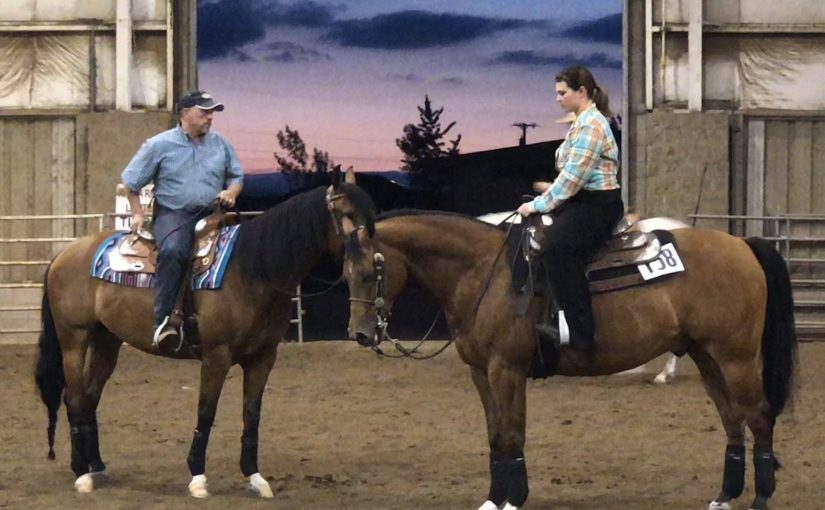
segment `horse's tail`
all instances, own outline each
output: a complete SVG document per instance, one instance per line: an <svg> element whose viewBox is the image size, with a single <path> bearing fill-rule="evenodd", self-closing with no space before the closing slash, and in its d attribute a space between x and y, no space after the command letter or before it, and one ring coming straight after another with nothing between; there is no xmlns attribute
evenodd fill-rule
<svg viewBox="0 0 825 510"><path fill-rule="evenodd" d="M54 446L55 428L57 420L57 412L59 408L65 384L63 365L63 353L57 334L51 311L47 288L49 271L47 267L44 280L41 313L41 333L39 339L39 351L35 371L35 380L40 392L41 399L47 407L49 423L47 431L49 446L48 459L55 459Z"/></svg>
<svg viewBox="0 0 825 510"><path fill-rule="evenodd" d="M762 367L763 388L772 414L774 418L781 413L794 388L795 367L797 352L797 339L795 330L793 297L789 274L784 259L770 243L760 238L750 238L746 241L762 267L767 280L767 298L762 343Z"/></svg>

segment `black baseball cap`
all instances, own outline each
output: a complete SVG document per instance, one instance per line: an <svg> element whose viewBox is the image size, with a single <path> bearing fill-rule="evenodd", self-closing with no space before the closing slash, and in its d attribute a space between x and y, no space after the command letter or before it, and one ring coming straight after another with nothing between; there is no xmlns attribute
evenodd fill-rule
<svg viewBox="0 0 825 510"><path fill-rule="evenodd" d="M195 107L204 110L214 110L219 112L224 110L224 104L215 102L211 95L203 91L194 91L188 93L178 101L177 110L180 111L185 108L190 108Z"/></svg>

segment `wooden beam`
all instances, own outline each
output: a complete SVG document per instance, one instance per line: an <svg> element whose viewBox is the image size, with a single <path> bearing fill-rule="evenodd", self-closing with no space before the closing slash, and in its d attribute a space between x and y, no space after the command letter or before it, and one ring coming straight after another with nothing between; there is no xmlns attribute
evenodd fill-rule
<svg viewBox="0 0 825 510"><path fill-rule="evenodd" d="M688 34L688 111L702 111L703 78L703 29L702 25L703 17L703 0L690 0L690 8Z"/></svg>
<svg viewBox="0 0 825 510"><path fill-rule="evenodd" d="M645 0L645 91L645 109L652 112L654 106L653 95L653 0Z"/></svg>
<svg viewBox="0 0 825 510"><path fill-rule="evenodd" d="M167 0L166 5L166 109L171 112L175 104L174 90L174 36L173 9L172 0Z"/></svg>
<svg viewBox="0 0 825 510"><path fill-rule="evenodd" d="M116 9L116 95L116 109L124 111L131 111L130 77L132 64L132 29L131 0L117 0Z"/></svg>
<svg viewBox="0 0 825 510"><path fill-rule="evenodd" d="M765 167L765 120L748 120L747 124L748 148L747 158L746 215L751 216L764 216L764 189ZM762 221L753 222L746 222L745 230L746 236L764 236Z"/></svg>

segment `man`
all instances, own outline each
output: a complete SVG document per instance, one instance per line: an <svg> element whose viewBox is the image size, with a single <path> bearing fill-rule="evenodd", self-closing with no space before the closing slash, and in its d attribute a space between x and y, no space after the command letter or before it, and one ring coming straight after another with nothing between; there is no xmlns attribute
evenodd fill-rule
<svg viewBox="0 0 825 510"><path fill-rule="evenodd" d="M224 207L232 207L242 188L243 177L238 159L230 143L220 134L210 130L214 111L223 111L224 105L216 102L209 94L201 91L194 91L181 98L178 103L179 125L146 140L122 173L122 181L129 190L129 201L132 213L131 226L134 232L143 225L143 213L139 198L139 190L150 182L154 182L155 212L153 232L158 251L154 308L154 346L177 345L181 333L169 322L184 277L187 272L194 240L194 224L201 218L209 214L211 205L217 199Z"/></svg>

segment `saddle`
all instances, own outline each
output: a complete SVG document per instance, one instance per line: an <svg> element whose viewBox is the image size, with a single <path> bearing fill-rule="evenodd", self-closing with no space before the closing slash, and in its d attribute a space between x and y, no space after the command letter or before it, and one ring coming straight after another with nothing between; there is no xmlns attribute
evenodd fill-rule
<svg viewBox="0 0 825 510"><path fill-rule="evenodd" d="M157 261L157 248L154 237L147 231L141 229L123 237L109 255L109 263L112 270L122 272L155 273ZM200 344L198 330L198 320L194 303L193 292L190 285L182 285L170 320L171 324L180 330L184 340L174 353L168 353L177 357L195 359L200 358ZM197 222L195 226L195 237L191 257L190 272L191 276L196 276L208 270L215 258L220 230L226 214L219 208L215 212Z"/></svg>
<svg viewBox="0 0 825 510"><path fill-rule="evenodd" d="M591 259L586 268L587 279L591 282L591 292L604 292L608 290L615 290L625 286L613 287L602 284L594 285L596 281L602 282L603 278L597 278L604 270L633 266L649 262L657 258L661 251L662 244L654 233L631 230L634 223L623 217L615 226L610 237ZM548 214L530 216L525 220L526 228L525 257L529 263L538 260L545 242L547 229L552 223L552 217ZM640 282L645 281L640 277Z"/></svg>
<svg viewBox="0 0 825 510"><path fill-rule="evenodd" d="M123 272L155 273L157 261L157 249L154 238L148 231L141 229L123 237L116 247L109 255L109 262L112 270ZM209 268L214 259L220 228L224 221L225 213L221 210L217 210L210 215L198 221L195 227L195 239L191 261L191 271L193 275L201 274Z"/></svg>
<svg viewBox="0 0 825 510"><path fill-rule="evenodd" d="M663 230L645 232L631 229L635 223L624 217L617 223L608 239L587 264L586 272L591 294L603 293L644 284L652 277L643 275L639 268L663 257L673 258L669 250L675 249L675 239L671 232ZM516 314L525 315L534 296L542 296L544 301L538 322L554 322L559 309L547 283L547 277L540 258L546 235L546 229L553 223L550 215L533 215L526 219L521 243L523 259L527 267L527 282L519 287L522 292L516 299ZM529 375L534 378L544 378L555 374L559 357L557 348L537 334L537 351Z"/></svg>

